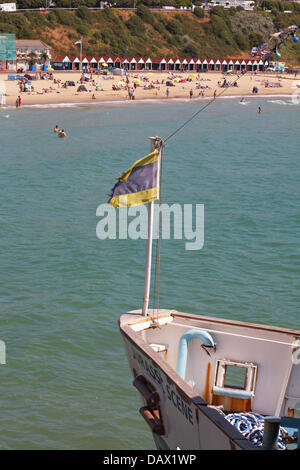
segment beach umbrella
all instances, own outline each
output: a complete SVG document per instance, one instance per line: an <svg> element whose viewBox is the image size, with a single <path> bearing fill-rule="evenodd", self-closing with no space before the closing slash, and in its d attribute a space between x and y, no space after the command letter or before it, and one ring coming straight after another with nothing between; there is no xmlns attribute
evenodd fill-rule
<svg viewBox="0 0 300 470"><path fill-rule="evenodd" d="M107 67L109 65L106 63L102 63L102 66Z"/></svg>
<svg viewBox="0 0 300 470"><path fill-rule="evenodd" d="M133 79L133 81L137 83L141 83L141 80L137 78Z"/></svg>
<svg viewBox="0 0 300 470"><path fill-rule="evenodd" d="M195 74L191 74L190 73L189 78L194 78L195 76Z"/></svg>
<svg viewBox="0 0 300 470"><path fill-rule="evenodd" d="M55 70L51 67L49 67L48 66L47 71L53 71Z"/></svg>

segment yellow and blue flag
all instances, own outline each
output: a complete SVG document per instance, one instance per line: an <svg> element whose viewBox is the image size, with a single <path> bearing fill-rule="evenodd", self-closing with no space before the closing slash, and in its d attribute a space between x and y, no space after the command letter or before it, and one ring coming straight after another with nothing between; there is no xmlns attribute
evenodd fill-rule
<svg viewBox="0 0 300 470"><path fill-rule="evenodd" d="M135 206L148 203L158 199L159 190L158 187L159 163L159 157L160 153L158 149L155 149L152 153L138 160L127 170L119 177L117 182L112 190L111 196L108 202L112 204L116 208Z"/></svg>

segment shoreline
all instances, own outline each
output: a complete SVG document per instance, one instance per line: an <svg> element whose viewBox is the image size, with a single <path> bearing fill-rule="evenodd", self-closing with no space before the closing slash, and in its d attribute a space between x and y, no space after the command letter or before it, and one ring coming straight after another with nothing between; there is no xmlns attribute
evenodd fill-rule
<svg viewBox="0 0 300 470"><path fill-rule="evenodd" d="M248 100L265 100L269 98L277 99L284 98L292 98L294 94L262 94L257 96L249 95L242 95L222 96L216 100L212 100L212 97L199 98L197 97L192 100L183 97L169 98L144 98L136 99L134 103L128 100L99 100L96 102L87 101L65 102L48 102L28 104L21 105L23 109L49 109L64 108L87 107L123 106L132 106L146 104L169 103L182 103L193 102L198 103L212 101L233 100L240 100L244 98ZM14 105L7 104L0 107L0 110L9 110L16 109ZM299 96L299 103L300 101L300 94Z"/></svg>
<svg viewBox="0 0 300 470"><path fill-rule="evenodd" d="M29 82L29 92L20 92L19 82L8 80L8 75L2 76L0 81L3 97L1 109L12 108L16 106L16 99L21 96L21 107L67 107L88 105L123 104L140 103L176 101L206 101L213 98L215 92L217 100L224 99L282 97L300 96L300 79L282 76L276 77L272 75L248 73L239 76L235 75L225 75L219 72L214 72L198 74L181 73L174 75L173 86L166 86L166 82L171 81L170 73L155 74L151 73L130 73L128 77L129 83L125 84L126 76L104 76L84 74L90 80L82 83L87 91L77 91L80 85L81 73L53 72L53 79L37 79ZM128 87L135 91L135 99L129 99ZM74 82L76 86L69 86L63 89L63 84L68 80ZM230 86L224 88L220 86L226 78ZM256 93L252 92L254 87L258 88ZM237 80L237 86L230 85ZM118 90L112 90L115 86Z"/></svg>

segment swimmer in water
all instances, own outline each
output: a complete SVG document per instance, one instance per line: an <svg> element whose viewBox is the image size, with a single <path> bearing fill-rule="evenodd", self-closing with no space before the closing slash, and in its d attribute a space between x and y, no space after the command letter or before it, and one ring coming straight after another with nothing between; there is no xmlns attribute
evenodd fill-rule
<svg viewBox="0 0 300 470"><path fill-rule="evenodd" d="M58 136L62 138L67 137L66 133L65 132L63 128L59 133Z"/></svg>
<svg viewBox="0 0 300 470"><path fill-rule="evenodd" d="M243 98L239 101L242 103L245 102L245 98Z"/></svg>
<svg viewBox="0 0 300 470"><path fill-rule="evenodd" d="M261 114L262 112L262 108L260 107L258 107L258 113Z"/></svg>
<svg viewBox="0 0 300 470"><path fill-rule="evenodd" d="M60 132L60 128L56 125L54 129L55 134L56 133L59 133Z"/></svg>

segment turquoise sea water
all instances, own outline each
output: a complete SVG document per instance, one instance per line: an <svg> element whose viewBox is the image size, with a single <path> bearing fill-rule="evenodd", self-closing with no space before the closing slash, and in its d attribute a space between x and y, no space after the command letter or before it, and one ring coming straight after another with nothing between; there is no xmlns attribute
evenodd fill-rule
<svg viewBox="0 0 300 470"><path fill-rule="evenodd" d="M145 251L145 240L99 240L96 236L96 208L104 202L118 175L149 150L148 135L167 137L203 104L195 102L139 103L85 107L0 109L0 186L1 208L0 229L1 297L0 338L6 343L7 363L0 366L1 449L155 449L152 437L138 410L140 404L138 395L131 384L132 380L117 325L118 316L130 309L140 308L142 304ZM217 101L169 141L164 153L163 200L168 203L203 203L205 207L205 242L202 251L186 251L183 239L162 242L160 285L160 306L187 312L295 328L300 328L298 309L299 281L299 182L300 106L294 105L287 98L249 99L249 104L241 105L237 99ZM61 140L51 132L56 124L65 128L70 137ZM257 115L257 106L263 107L263 115Z"/></svg>

